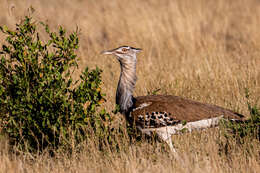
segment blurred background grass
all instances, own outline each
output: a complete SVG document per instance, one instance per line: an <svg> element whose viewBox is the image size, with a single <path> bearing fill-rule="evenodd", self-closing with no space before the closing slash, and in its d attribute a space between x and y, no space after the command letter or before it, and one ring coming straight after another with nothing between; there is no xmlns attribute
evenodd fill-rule
<svg viewBox="0 0 260 173"><path fill-rule="evenodd" d="M160 89L159 94L168 94L177 95L199 101L214 104L237 111L248 116L248 112L245 95L245 87L250 90L250 102L259 106L260 90L260 0L220 0L216 1L200 0L195 1L187 0L165 1L153 0L148 1L132 0L109 1L105 0L55 0L51 1L29 0L0 0L0 25L6 25L11 28L15 28L15 24L28 14L28 8L33 7L36 11L32 14L35 19L47 22L53 31L60 25L64 26L69 31L74 31L78 25L81 31L80 38L80 47L78 53L80 60L80 71L87 66L94 69L96 65L103 69L102 75L104 92L107 93L105 107L111 111L115 105L115 92L120 71L120 67L115 58L100 55L100 51L124 45L142 48L142 52L138 57L137 73L138 78L135 95L145 95L153 90ZM36 166L20 158L13 160L7 153L0 162L0 172L14 165L13 171L24 170L31 172L66 172L66 165L70 167L69 171L80 172L88 171L93 172L102 172L106 170L118 172L145 172L159 170L159 172L172 172L175 166L177 172L242 172L246 171L252 172L259 171L259 147L256 143L252 143L255 154L250 158L245 158L242 150L231 156L231 162L217 155L216 133L210 132L194 135L188 134L184 137L176 137L176 145L185 154L185 168L175 163L172 158L156 151L156 157L161 158L156 160L154 165L149 165L154 156L148 146L133 146L128 153L123 153L119 156L110 155L103 159L95 150L87 157L84 152L80 154L82 163L77 163L78 156L71 160L49 160L41 156L36 162ZM0 33L0 43L4 41L4 37ZM147 153L152 157L144 158ZM58 162L56 166L50 162ZM75 78L80 74L76 71ZM103 168L99 168L100 164L103 164ZM169 166L164 162L170 162ZM148 151L143 151L147 147ZM193 143L196 150L192 147Z"/></svg>

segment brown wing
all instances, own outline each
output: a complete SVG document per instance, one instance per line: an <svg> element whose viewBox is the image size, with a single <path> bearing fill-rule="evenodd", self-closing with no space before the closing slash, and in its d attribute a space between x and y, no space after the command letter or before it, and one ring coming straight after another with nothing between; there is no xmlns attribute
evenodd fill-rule
<svg viewBox="0 0 260 173"><path fill-rule="evenodd" d="M151 96L141 96L135 98L134 107L135 108L132 112L131 115L135 120L144 121L147 117L148 114L150 118L153 115L155 115L158 121L158 116L164 115L167 121L163 121L164 124L159 123L159 125L153 125L155 126L159 126L172 125L179 122L184 121L189 122L216 117L223 115L227 119L243 120L244 116L227 109L222 108L218 106L202 103L182 98L177 96L163 95L155 95Z"/></svg>

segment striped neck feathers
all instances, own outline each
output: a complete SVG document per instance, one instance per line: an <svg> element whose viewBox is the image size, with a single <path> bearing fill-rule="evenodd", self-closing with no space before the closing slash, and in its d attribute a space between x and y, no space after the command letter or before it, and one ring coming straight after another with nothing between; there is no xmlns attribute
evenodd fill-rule
<svg viewBox="0 0 260 173"><path fill-rule="evenodd" d="M120 112L124 114L127 114L133 105L133 90L134 90L137 78L136 73L136 58L134 59L119 59L119 60L121 67L121 72L120 77L117 88L116 97L116 105L117 103L120 107Z"/></svg>

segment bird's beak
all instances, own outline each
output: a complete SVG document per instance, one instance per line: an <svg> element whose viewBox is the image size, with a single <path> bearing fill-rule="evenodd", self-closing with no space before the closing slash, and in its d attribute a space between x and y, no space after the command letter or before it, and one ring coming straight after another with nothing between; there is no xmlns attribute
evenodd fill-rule
<svg viewBox="0 0 260 173"><path fill-rule="evenodd" d="M102 51L101 54L108 55L113 54L113 52L109 51Z"/></svg>
<svg viewBox="0 0 260 173"><path fill-rule="evenodd" d="M102 51L101 54L108 55L114 54L115 49L111 50Z"/></svg>

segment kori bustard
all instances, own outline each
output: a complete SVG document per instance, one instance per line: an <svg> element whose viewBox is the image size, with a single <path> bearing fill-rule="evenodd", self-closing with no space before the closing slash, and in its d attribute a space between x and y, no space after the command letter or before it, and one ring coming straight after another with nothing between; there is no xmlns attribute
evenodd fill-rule
<svg viewBox="0 0 260 173"><path fill-rule="evenodd" d="M126 118L129 123L136 126L141 132L150 135L154 132L164 141L169 145L171 151L176 152L172 144L172 135L177 133L184 128L191 132L194 129L202 129L217 126L221 118L242 121L244 116L227 109L222 108L217 106L198 102L176 96L166 95L154 95L133 97L133 92L137 80L136 71L137 55L142 49L125 46L121 46L121 47L106 51L101 52L107 55L115 55L120 64L121 71L116 93L116 102L120 107L120 111Z"/></svg>

